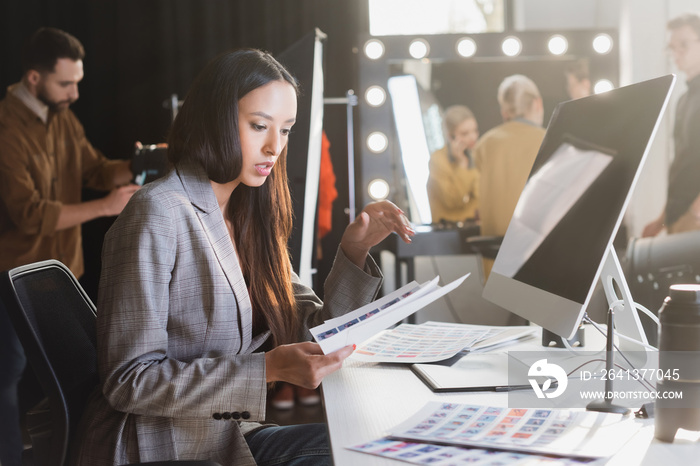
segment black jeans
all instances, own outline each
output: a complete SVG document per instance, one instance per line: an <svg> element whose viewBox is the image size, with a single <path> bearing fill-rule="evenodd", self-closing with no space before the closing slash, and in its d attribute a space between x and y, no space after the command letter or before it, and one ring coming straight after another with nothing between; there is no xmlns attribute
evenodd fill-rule
<svg viewBox="0 0 700 466"><path fill-rule="evenodd" d="M245 438L258 466L275 466L279 465L292 466L329 466L333 464L330 454L330 445L326 425L318 423L287 426L278 426L266 427L250 433Z"/></svg>
<svg viewBox="0 0 700 466"><path fill-rule="evenodd" d="M17 387L23 373L26 363L24 352L4 307L0 304L0 463L4 466L20 466L23 447L22 437L20 427L18 393Z"/></svg>

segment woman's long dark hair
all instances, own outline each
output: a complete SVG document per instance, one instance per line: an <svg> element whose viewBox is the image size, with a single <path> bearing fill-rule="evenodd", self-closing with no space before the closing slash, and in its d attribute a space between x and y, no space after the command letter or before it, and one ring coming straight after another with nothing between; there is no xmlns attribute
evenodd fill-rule
<svg viewBox="0 0 700 466"><path fill-rule="evenodd" d="M239 100L253 90L273 81L284 80L299 90L296 81L287 70L268 53L252 49L244 49L222 54L207 65L194 82L172 126L168 140L168 156L173 166L186 159L195 161L203 166L210 180L223 184L238 178L242 168L242 155L239 135L238 106ZM265 325L271 330L273 346L298 340L300 329L291 281L291 266L288 248L288 240L292 230L293 211L288 185L286 147L263 186L251 188L240 183L231 195L226 216L233 226L235 244L252 301L255 327Z"/></svg>

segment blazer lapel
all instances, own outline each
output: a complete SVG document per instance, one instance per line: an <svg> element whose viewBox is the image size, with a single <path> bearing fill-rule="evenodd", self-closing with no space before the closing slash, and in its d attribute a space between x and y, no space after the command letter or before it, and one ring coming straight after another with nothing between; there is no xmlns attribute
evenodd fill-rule
<svg viewBox="0 0 700 466"><path fill-rule="evenodd" d="M216 256L231 287L238 305L239 310L238 314L241 346L239 350L240 353L246 352L251 343L252 327L252 307L248 291L236 253L210 183L203 169L198 165L191 163L183 163L176 167L184 188L195 209Z"/></svg>

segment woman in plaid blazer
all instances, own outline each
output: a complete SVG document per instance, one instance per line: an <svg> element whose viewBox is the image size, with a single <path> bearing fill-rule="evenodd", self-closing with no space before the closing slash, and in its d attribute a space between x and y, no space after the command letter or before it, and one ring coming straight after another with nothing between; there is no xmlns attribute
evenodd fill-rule
<svg viewBox="0 0 700 466"><path fill-rule="evenodd" d="M390 202L371 203L345 231L325 287L326 301L322 303L292 272L286 245L292 226L292 213L286 174L286 146L296 114L297 87L294 79L272 56L258 50L241 50L224 54L209 64L195 81L170 131L168 152L174 168L168 175L145 186L134 196L105 237L97 322L99 389L92 396L82 420L74 453L76 464L95 465L178 459L210 459L226 465L244 465L284 459L306 459L310 465L330 462L324 426L264 427L267 385L279 380L311 388L318 386L324 376L341 367L352 346L324 356L306 329L372 301L381 283L381 273L368 254L369 249L394 231L408 242L413 232L401 211Z"/></svg>

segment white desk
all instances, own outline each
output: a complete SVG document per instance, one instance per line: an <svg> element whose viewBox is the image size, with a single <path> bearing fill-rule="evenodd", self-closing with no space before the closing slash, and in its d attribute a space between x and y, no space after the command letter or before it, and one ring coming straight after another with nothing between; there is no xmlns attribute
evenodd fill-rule
<svg viewBox="0 0 700 466"><path fill-rule="evenodd" d="M389 429L405 420L421 408L427 402L433 400L486 405L506 406L508 394L491 392L467 393L434 393L412 373L407 365L363 363L347 360L342 369L326 377L321 386L335 466L356 466L405 465L406 463L349 450L345 447L377 439L385 435ZM645 427L612 458L606 464L612 466L651 465L681 465L700 464L700 442L677 438L673 444L660 443L653 438L654 430L653 419L640 421ZM597 350L604 347L604 339L587 331L587 350ZM539 338L508 348L522 350L541 350Z"/></svg>

